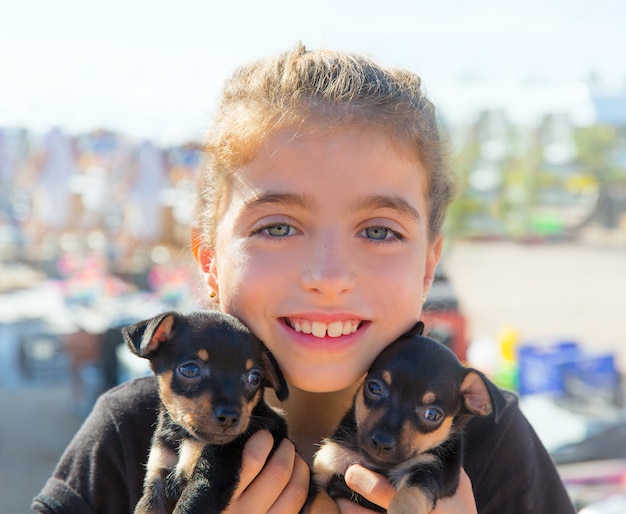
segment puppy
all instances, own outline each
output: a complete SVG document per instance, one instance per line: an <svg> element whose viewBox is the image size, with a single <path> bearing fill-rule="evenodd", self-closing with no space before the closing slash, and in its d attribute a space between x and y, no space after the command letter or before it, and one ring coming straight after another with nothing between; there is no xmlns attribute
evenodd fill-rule
<svg viewBox="0 0 626 514"><path fill-rule="evenodd" d="M131 351L141 357L148 359L156 377L158 390L162 404L152 441L144 484L144 494L136 506L135 513L221 513L228 505L239 480L243 446L252 434L261 429L268 429L272 434L276 445L287 436L287 425L282 415L265 403L263 396L265 386L273 387L279 400L285 400L288 395L287 384L273 356L242 322L231 316L216 312L197 312L187 316L174 312L167 312L122 329L123 336Z"/></svg>
<svg viewBox="0 0 626 514"><path fill-rule="evenodd" d="M472 416L497 415L505 401L499 390L478 371L463 367L454 354L445 346L433 340L422 336L423 325L420 321L413 329L386 348L374 362L355 396L353 404L340 422L333 435L324 441L314 460L314 481L334 498L345 497L379 512L385 512L348 489L344 480L344 473L351 464L358 463L387 477L397 490L387 510L392 514L424 514L432 512L438 499L454 495L458 486L463 454L463 428Z"/></svg>

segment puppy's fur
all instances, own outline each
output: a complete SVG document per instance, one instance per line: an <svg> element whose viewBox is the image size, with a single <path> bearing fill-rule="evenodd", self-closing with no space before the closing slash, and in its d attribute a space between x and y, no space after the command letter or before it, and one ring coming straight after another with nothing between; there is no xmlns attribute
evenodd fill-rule
<svg viewBox="0 0 626 514"><path fill-rule="evenodd" d="M197 312L187 316L174 312L167 312L121 330L131 352L149 360L155 375L162 404L148 459L143 496L136 507L135 513L220 513L228 506L239 480L243 446L252 434L261 429L268 429L272 434L276 445L288 435L284 417L265 403L263 396L265 386L273 387L279 400L285 400L288 395L287 384L272 355L246 326L233 317L216 312Z"/></svg>
<svg viewBox="0 0 626 514"><path fill-rule="evenodd" d="M454 354L445 346L433 340L422 336L423 325L420 321L413 329L386 348L374 362L356 395L352 406L343 418L332 436L324 441L314 460L314 473L316 484L329 492L331 498L347 497L373 510L385 512L348 489L343 478L347 468L354 463L358 463L387 477L397 490L387 512L393 514L426 514L433 510L438 499L454 495L458 486L463 454L463 428L472 416L498 415L505 401L499 390L478 371L463 367Z"/></svg>

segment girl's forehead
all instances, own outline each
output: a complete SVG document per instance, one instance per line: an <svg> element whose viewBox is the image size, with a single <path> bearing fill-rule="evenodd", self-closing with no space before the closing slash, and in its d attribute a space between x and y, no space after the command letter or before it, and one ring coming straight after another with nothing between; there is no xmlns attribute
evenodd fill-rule
<svg viewBox="0 0 626 514"><path fill-rule="evenodd" d="M232 173L230 179L230 207L243 208L264 208L274 205L290 206L313 211L320 209L334 213L340 204L351 212L379 210L389 208L411 219L427 219L426 204L426 171L418 160L397 152L393 144L384 132L360 127L324 133L304 134L286 130L274 133L251 160Z"/></svg>
<svg viewBox="0 0 626 514"><path fill-rule="evenodd" d="M332 124L319 122L309 122L294 126L288 126L276 129L258 141L257 151L251 155L251 160L260 154L271 155L286 146L294 146L316 144L343 146L345 151L349 151L353 143L365 140L381 142L399 157L420 161L410 141L394 135L392 130L356 122Z"/></svg>
<svg viewBox="0 0 626 514"><path fill-rule="evenodd" d="M373 173L380 188L395 181L422 179L428 173L416 156L404 145L399 144L384 131L373 128L353 125L334 129L328 128L316 132L287 129L276 131L265 139L248 162L234 170L233 176L254 181L258 177L270 182L275 181L280 182L297 177L310 179L323 178L334 181L353 180L350 184L352 188L356 188Z"/></svg>

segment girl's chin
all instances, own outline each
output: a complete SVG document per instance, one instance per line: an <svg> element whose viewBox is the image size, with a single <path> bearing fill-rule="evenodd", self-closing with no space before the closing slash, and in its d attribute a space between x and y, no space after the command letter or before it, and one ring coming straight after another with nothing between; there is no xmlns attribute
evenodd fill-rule
<svg viewBox="0 0 626 514"><path fill-rule="evenodd" d="M337 337L317 337L313 335L296 332L293 328L284 323L282 325L282 334L274 340L276 345L271 349L277 357L282 370L289 384L300 390L313 393L334 393L353 387L362 377L374 356L364 343L364 339L372 322L362 322L358 330L350 334Z"/></svg>
<svg viewBox="0 0 626 514"><path fill-rule="evenodd" d="M352 373L354 372L338 371L318 370L308 369L310 370L286 374L286 378L290 386L304 392L320 394L328 394L343 391L354 388L355 384L360 381L362 375Z"/></svg>

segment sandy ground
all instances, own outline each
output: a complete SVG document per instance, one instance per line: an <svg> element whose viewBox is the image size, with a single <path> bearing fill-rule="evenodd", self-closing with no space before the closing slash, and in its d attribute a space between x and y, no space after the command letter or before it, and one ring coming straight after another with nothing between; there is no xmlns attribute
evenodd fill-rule
<svg viewBox="0 0 626 514"><path fill-rule="evenodd" d="M587 351L615 353L622 372L626 372L626 330L620 320L626 306L626 245L595 239L581 243L564 243L545 245L529 245L514 243L481 243L463 242L454 244L448 251L445 260L445 268L455 288L463 311L468 318L471 338L495 339L506 327L518 330L521 343L550 342L566 340L579 342Z"/></svg>
<svg viewBox="0 0 626 514"><path fill-rule="evenodd" d="M446 254L446 269L453 282L462 307L469 320L471 338L495 339L504 327L513 327L518 330L522 341L574 339L590 349L601 351L613 351L618 354L622 370L626 370L626 331L619 321L626 299L626 244L610 244L596 240L581 244L526 245L511 243L456 243ZM28 512L31 498L42 487L63 450L82 421L73 411L69 386L64 384L3 389L0 383L0 513L18 514Z"/></svg>
<svg viewBox="0 0 626 514"><path fill-rule="evenodd" d="M80 425L82 419L72 411L70 386L63 384L30 386L20 389L0 389L0 481L0 514L18 514L30 512L31 499L40 490L51 473L61 454Z"/></svg>

